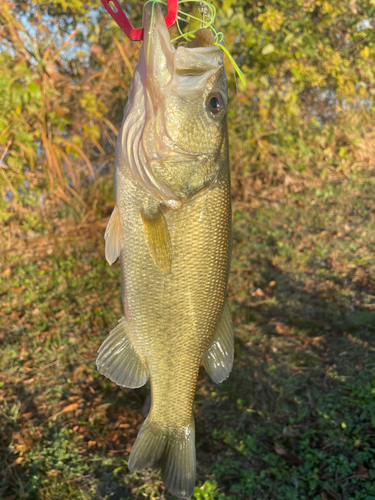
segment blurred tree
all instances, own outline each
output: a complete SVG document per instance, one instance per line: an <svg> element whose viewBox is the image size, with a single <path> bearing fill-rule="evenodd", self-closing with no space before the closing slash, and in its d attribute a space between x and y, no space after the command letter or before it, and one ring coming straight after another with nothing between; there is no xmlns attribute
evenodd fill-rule
<svg viewBox="0 0 375 500"><path fill-rule="evenodd" d="M375 51L373 22L375 0L299 0L239 1L225 0L218 2L217 26L224 32L226 44L246 75L247 87L241 85L230 107L230 124L235 195L246 201L260 186L291 182L291 178L332 175L358 166L358 144L372 127L372 113L374 109L374 63ZM81 216L90 208L100 213L102 205L98 189L105 189L106 183L96 181L99 173L107 172L113 163L114 146L140 44L128 41L97 0L86 2L79 0L2 0L0 7L0 220L7 221L12 214L21 214L26 225L36 227L39 213L28 208L40 205L43 209L63 203ZM134 23L140 25L143 4L133 0L122 5ZM234 77L229 70L230 86L234 89ZM191 4L182 4L181 9L191 8Z"/></svg>
<svg viewBox="0 0 375 500"><path fill-rule="evenodd" d="M23 213L30 225L35 214L29 211L30 206L54 204L60 200L68 204L74 200L78 213L86 211L87 205L78 193L82 186L92 182L100 171L113 161L114 145L129 87L129 83L137 57L137 46L124 39L120 30L107 14L98 11L99 2L95 0L87 4L78 0L53 0L49 2L4 0L0 7L0 166L1 178L0 218L7 219L12 212Z"/></svg>
<svg viewBox="0 0 375 500"><path fill-rule="evenodd" d="M232 141L247 145L242 148L242 160L235 165L235 178L244 198L247 198L246 185L254 180L247 174L255 172L267 182L282 181L289 172L295 175L310 169L312 174L325 176L329 172L348 169L356 165L356 145L365 132L372 129L372 113L374 109L374 73L375 41L374 26L375 0L346 1L298 0L238 1L224 0L219 11L221 25L232 53L240 63L249 83L247 89L240 88L241 113L232 113L233 134Z"/></svg>

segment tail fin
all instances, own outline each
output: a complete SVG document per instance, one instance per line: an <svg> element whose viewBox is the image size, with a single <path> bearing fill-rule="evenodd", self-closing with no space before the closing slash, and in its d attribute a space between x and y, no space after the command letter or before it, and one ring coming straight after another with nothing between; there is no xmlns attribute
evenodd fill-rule
<svg viewBox="0 0 375 500"><path fill-rule="evenodd" d="M131 471L144 469L150 467L157 469L161 468L161 477L166 488L174 495L179 498L187 499L191 497L194 491L195 483L196 466L195 445L195 428L193 418L190 425L175 432L173 430L154 426L147 418L142 427L137 438L130 455L128 466Z"/></svg>
<svg viewBox="0 0 375 500"><path fill-rule="evenodd" d="M164 451L167 440L167 434L157 427L155 429L150 423L148 417L147 417L141 428L131 451L128 464L129 471L142 470L150 467L157 468L161 457Z"/></svg>
<svg viewBox="0 0 375 500"><path fill-rule="evenodd" d="M194 491L196 470L195 439L195 434L194 421L192 418L192 424L189 426L180 430L178 434L170 436L165 449L161 462L161 476L164 483L171 493L179 498L183 498L187 499L191 497Z"/></svg>

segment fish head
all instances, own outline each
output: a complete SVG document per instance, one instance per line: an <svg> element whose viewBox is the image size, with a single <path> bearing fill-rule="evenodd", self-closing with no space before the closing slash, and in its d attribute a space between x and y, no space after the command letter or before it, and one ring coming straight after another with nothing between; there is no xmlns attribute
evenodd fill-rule
<svg viewBox="0 0 375 500"><path fill-rule="evenodd" d="M127 160L136 179L151 193L165 202L186 199L212 184L218 176L220 169L227 160L227 127L226 123L227 105L227 83L223 63L223 51L216 46L189 48L180 46L176 49L171 42L161 9L157 3L145 5L143 22L144 30L144 39L139 61L133 79L133 87L129 97L132 102L125 114L122 135L127 134ZM136 145L129 145L129 137L135 140Z"/></svg>

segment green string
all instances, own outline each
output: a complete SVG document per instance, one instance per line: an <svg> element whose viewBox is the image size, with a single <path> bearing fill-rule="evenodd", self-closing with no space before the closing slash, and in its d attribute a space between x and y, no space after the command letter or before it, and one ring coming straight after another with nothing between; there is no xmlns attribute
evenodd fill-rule
<svg viewBox="0 0 375 500"><path fill-rule="evenodd" d="M230 60L232 64L240 79L244 86L246 86L246 81L244 76L242 72L229 52L227 48L219 43L215 43L214 45L219 47L223 50Z"/></svg>
<svg viewBox="0 0 375 500"><path fill-rule="evenodd" d="M215 6L205 1L197 0L183 0L183 3L200 3L207 7L208 11L208 15L203 18L199 18L195 16L187 14L179 9L176 21L177 28L180 34L179 36L170 41L174 42L184 37L185 41L184 44L188 43L190 39L195 38L194 33L201 28L184 33L181 28L180 22L189 22L186 18L180 17L182 15L201 22L204 28L210 28L213 32L215 37L215 41L214 45L222 49L225 54L226 54L244 86L246 83L245 77L226 47L223 45L224 41L224 34L215 27L214 22L216 15L216 10ZM152 24L154 16L154 7L155 3L167 4L164 0L149 0L144 4L152 3L151 24ZM147 49L147 65L149 59L150 41L150 37ZM206 20L208 16L209 20Z"/></svg>

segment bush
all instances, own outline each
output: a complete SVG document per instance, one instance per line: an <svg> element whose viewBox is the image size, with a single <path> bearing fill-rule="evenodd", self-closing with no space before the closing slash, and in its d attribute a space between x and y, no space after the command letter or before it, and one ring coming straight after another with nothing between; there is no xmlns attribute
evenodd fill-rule
<svg viewBox="0 0 375 500"><path fill-rule="evenodd" d="M228 61L228 70L232 100L229 117L232 151L233 184L235 196L245 201L259 188L280 184L289 185L300 179L346 174L356 168L372 166L372 130L375 91L373 87L375 47L372 17L375 10L375 1L274 0L253 2L224 0L218 3L217 24L223 32L227 44L246 76L247 86L239 85L238 93L233 92L236 84ZM140 44L127 40L97 0L84 3L79 0L56 0L46 3L40 0L5 0L0 7L0 218L3 224L15 215L37 227L37 216L33 224L25 214L32 209L44 213L54 207L66 207L60 213L65 216L69 211L79 218L91 211L100 216L111 196L104 180L110 178L113 162L114 146ZM142 6L133 1L126 4L139 24Z"/></svg>

